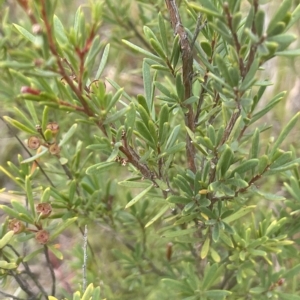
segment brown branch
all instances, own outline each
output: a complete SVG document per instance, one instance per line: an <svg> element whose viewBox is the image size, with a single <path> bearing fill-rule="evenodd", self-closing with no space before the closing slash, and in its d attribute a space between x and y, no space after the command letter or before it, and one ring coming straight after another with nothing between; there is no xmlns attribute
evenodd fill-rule
<svg viewBox="0 0 300 300"><path fill-rule="evenodd" d="M27 262L22 261L21 263L24 267L27 275L29 276L39 289L42 294L43 294L46 299L48 299L48 296L42 285L40 283L38 279L35 275L31 270ZM10 245L7 245L15 254L18 258L21 258L21 256L15 248L9 244Z"/></svg>
<svg viewBox="0 0 300 300"><path fill-rule="evenodd" d="M176 36L178 34L180 42L182 59L182 77L184 88L184 100L186 100L192 96L192 85L193 63L193 59L191 46L188 39L188 36L182 24L178 8L174 0L165 0L167 8L169 12L170 16L171 25ZM196 172L195 155L196 153L195 148L188 134L187 133L186 142L186 147L188 162L189 169L195 173ZM185 106L188 111L185 115L185 124L193 133L195 130L194 115L193 108L191 104Z"/></svg>
<svg viewBox="0 0 300 300"><path fill-rule="evenodd" d="M128 145L125 130L122 134L122 140L123 144L124 145L119 148L122 153L126 155L127 158L129 163L130 163L138 169L144 177L145 178L150 179L153 183L155 187L159 187L157 183L155 181L155 174L151 171L147 165L140 162L140 157L130 145Z"/></svg>
<svg viewBox="0 0 300 300"><path fill-rule="evenodd" d="M45 244L44 246L44 252L47 264L50 271L52 282L52 286L51 295L54 296L55 296L56 284L56 279L52 263L51 263L49 255L49 249Z"/></svg>
<svg viewBox="0 0 300 300"><path fill-rule="evenodd" d="M45 0L41 0L42 9L41 10L42 18L44 22L45 27L48 40L49 46L51 53L55 56L59 70L59 71L63 78L68 84L72 90L76 95L84 109L84 110L88 116L92 116L94 115L90 108L89 107L79 88L74 84L72 79L70 78L66 72L62 63L62 60L56 48L55 42L53 38L52 29L51 25L47 17Z"/></svg>

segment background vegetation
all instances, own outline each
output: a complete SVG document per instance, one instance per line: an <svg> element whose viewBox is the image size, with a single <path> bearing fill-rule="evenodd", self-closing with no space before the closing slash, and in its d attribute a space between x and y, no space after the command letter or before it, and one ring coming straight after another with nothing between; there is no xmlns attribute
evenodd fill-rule
<svg viewBox="0 0 300 300"><path fill-rule="evenodd" d="M221 0L175 1L67 1L1 1L0 53L1 137L1 187L0 274L1 294L8 299L90 299L257 299L300 299L299 274L299 234L300 184L298 138L299 115L298 42L300 7L297 1L225 1Z"/></svg>

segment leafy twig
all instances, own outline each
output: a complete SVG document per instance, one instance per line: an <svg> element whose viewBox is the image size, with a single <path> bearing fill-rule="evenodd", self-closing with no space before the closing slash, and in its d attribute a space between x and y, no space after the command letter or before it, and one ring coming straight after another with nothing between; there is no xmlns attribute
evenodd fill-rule
<svg viewBox="0 0 300 300"><path fill-rule="evenodd" d="M30 157L32 157L31 153L30 152L26 146L23 143L14 131L5 121L2 117L1 115L0 118L5 124L8 128L10 132L17 140L20 144L21 146ZM52 187L55 187L48 175L46 173L38 162L37 160L33 161L35 162L49 183Z"/></svg>

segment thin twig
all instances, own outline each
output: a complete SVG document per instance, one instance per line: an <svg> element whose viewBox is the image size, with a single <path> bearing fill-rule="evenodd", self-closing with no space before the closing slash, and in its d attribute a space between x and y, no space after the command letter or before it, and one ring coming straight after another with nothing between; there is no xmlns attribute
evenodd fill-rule
<svg viewBox="0 0 300 300"><path fill-rule="evenodd" d="M56 288L56 279L52 263L51 262L49 256L49 252L48 252L49 250L47 246L48 245L44 245L44 252L46 259L47 264L50 271L51 276L52 280L52 285L51 296L55 296Z"/></svg>
<svg viewBox="0 0 300 300"><path fill-rule="evenodd" d="M27 275L29 276L39 289L41 293L45 296L46 299L48 299L48 297L47 293L43 287L40 283L39 281L31 270L29 266L26 262L23 261L21 262L25 269ZM21 256L16 249L12 246L8 244L7 247L9 247L15 254L17 256L20 258Z"/></svg>
<svg viewBox="0 0 300 300"><path fill-rule="evenodd" d="M35 297L36 295L31 291L30 290L27 282L22 279L20 275L15 273L12 271L8 271L8 274L12 276L17 282L19 286L27 295L31 297Z"/></svg>
<svg viewBox="0 0 300 300"><path fill-rule="evenodd" d="M197 21L195 31L193 37L193 38L190 44L191 44L191 48L193 48L197 38L202 29L207 25L207 21L205 21L201 26L202 16L199 14L197 18Z"/></svg>
<svg viewBox="0 0 300 300"><path fill-rule="evenodd" d="M83 263L82 267L83 277L83 285L82 289L83 293L85 292L87 285L87 261L88 257L87 250L88 232L87 225L85 225L84 229L83 242L84 240L83 247Z"/></svg>
<svg viewBox="0 0 300 300"><path fill-rule="evenodd" d="M17 300L26 300L21 298L20 298L10 294L6 293L2 291L0 291L0 294L10 299Z"/></svg>
<svg viewBox="0 0 300 300"><path fill-rule="evenodd" d="M41 10L42 18L44 22L47 36L50 50L53 55L55 56L59 70L60 74L62 75L64 80L65 80L76 95L84 109L85 113L90 116L94 115L88 105L79 88L75 86L72 79L70 78L66 72L62 63L62 59L61 59L57 50L55 44L53 37L51 25L49 22L46 11L46 5L45 0L41 0L42 9Z"/></svg>
<svg viewBox="0 0 300 300"><path fill-rule="evenodd" d="M31 157L32 157L32 155L28 149L23 143L14 131L5 121L1 115L0 118L5 124L8 128L11 134L15 137L27 154ZM38 162L37 160L33 161L35 162L41 171L42 173L45 177L52 187L55 187L51 180L41 166Z"/></svg>

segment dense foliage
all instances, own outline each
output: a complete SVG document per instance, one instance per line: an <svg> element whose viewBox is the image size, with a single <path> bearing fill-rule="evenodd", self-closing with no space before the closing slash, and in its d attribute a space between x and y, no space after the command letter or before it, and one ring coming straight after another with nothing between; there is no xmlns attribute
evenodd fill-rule
<svg viewBox="0 0 300 300"><path fill-rule="evenodd" d="M267 117L285 97L286 92L267 91L272 84L263 71L268 61L281 56L293 59L299 55L300 51L290 46L297 38L290 32L300 19L300 5L294 7L292 0L268 3L275 11L271 16L265 12L266 1L252 0L145 1L115 0L89 1L72 13L72 6L59 1L37 1L17 0L12 5L12 11L2 0L0 55L0 87L2 114L1 118L9 136L18 141L14 146L6 145L8 162L3 162L0 170L10 181L11 202L1 204L0 208L5 215L0 231L0 294L13 299L103 299L258 299L300 299L299 274L300 269L298 232L300 203L300 179L298 154L289 137L299 118L299 112L277 130L272 129L274 120ZM4 192L7 182L1 177Z"/></svg>

